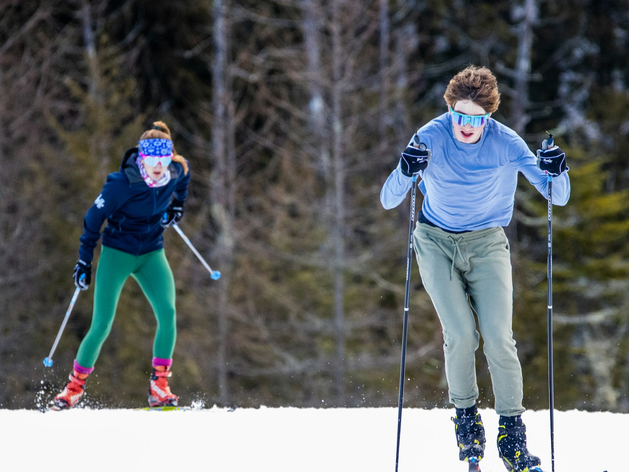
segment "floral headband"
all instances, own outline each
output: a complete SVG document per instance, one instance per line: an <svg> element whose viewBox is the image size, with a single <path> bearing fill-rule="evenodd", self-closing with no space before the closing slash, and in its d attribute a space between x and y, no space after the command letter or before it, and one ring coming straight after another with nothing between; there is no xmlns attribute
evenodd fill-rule
<svg viewBox="0 0 629 472"><path fill-rule="evenodd" d="M139 151L140 157L144 158L151 157L171 157L173 154L173 142L168 139L145 139L139 141Z"/></svg>

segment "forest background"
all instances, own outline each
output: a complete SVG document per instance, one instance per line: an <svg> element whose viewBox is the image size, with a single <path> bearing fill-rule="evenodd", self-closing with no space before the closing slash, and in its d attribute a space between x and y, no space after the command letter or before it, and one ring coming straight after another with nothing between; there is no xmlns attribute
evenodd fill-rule
<svg viewBox="0 0 629 472"><path fill-rule="evenodd" d="M626 0L376 0L215 0L178 2L135 0L1 0L0 11L0 408L34 408L62 387L91 318L93 288L81 294L57 350L52 370L43 365L74 291L71 275L77 256L83 216L100 191L108 173L118 169L122 155L156 119L170 124L177 150L191 162L192 182L182 228L222 278L215 282L173 230L165 231L166 251L176 277L179 331L171 384L184 403L254 406L392 406L397 404L409 211L408 201L393 211L381 209L379 190L415 129L446 110L442 97L449 78L469 64L490 66L499 79L503 102L494 117L519 132L534 151L550 129L567 154L573 190L569 205L554 211L554 310L556 407L629 412L629 173L625 155L629 146L629 7ZM515 290L514 330L524 371L526 408L548 408L546 302L547 202L526 180L520 181L514 218L507 230L511 242ZM149 305L135 282L128 282L120 301L117 317L88 386L86 404L96 407L144 406L155 322ZM413 262L405 406L447 407L440 326ZM482 407L493 407L490 377L480 348L478 358Z"/></svg>

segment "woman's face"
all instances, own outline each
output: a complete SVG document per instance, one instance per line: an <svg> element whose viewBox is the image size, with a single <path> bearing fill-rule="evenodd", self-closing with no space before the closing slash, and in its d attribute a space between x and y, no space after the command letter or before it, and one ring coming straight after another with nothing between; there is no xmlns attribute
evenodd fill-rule
<svg viewBox="0 0 629 472"><path fill-rule="evenodd" d="M142 159L142 164L147 173L149 177L155 181L158 181L164 174L168 168L168 165L163 165L160 161L154 166L150 166L146 161L146 159Z"/></svg>
<svg viewBox="0 0 629 472"><path fill-rule="evenodd" d="M460 142L470 144L477 143L480 139L488 118L492 114L489 114L481 107L470 100L461 100L456 103L452 110L461 114L477 117L487 117L483 120L477 120L483 122L478 126L473 128L472 123L467 122L463 126L458 124L455 118L456 115L452 115L453 131L454 137Z"/></svg>

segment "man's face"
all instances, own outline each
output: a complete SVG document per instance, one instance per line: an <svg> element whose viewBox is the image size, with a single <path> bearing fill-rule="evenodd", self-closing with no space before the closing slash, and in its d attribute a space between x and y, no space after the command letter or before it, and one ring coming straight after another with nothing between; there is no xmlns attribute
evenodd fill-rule
<svg viewBox="0 0 629 472"><path fill-rule="evenodd" d="M462 100L457 102L451 110L458 113L469 116L478 117L475 121L479 122L476 127L471 126L473 123L468 122L463 125L457 123L467 121L465 118L459 119L460 117L452 113L453 133L455 138L460 142L470 144L478 142L486 125L489 114L481 107L470 100ZM480 117L486 117L482 121Z"/></svg>

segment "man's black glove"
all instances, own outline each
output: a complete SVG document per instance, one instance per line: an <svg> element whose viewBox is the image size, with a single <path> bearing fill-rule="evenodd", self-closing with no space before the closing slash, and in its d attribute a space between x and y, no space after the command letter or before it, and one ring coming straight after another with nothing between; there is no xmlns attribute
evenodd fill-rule
<svg viewBox="0 0 629 472"><path fill-rule="evenodd" d="M87 263L79 259L76 264L74 270L73 276L76 287L82 290L87 290L91 282L91 263Z"/></svg>
<svg viewBox="0 0 629 472"><path fill-rule="evenodd" d="M166 227L170 226L174 223L179 223L184 213L184 202L174 199L173 199L163 216L161 222L162 226Z"/></svg>
<svg viewBox="0 0 629 472"><path fill-rule="evenodd" d="M414 143L410 144L401 154L400 165L402 173L406 176L411 177L427 167L429 161L431 156L431 151L427 149L426 145L422 143L419 143L417 137L414 138Z"/></svg>
<svg viewBox="0 0 629 472"><path fill-rule="evenodd" d="M538 167L543 171L547 172L550 176L555 177L570 169L567 167L565 154L559 146L554 145L553 136L549 134L549 137L542 142L542 149L537 149L537 158L536 162Z"/></svg>

